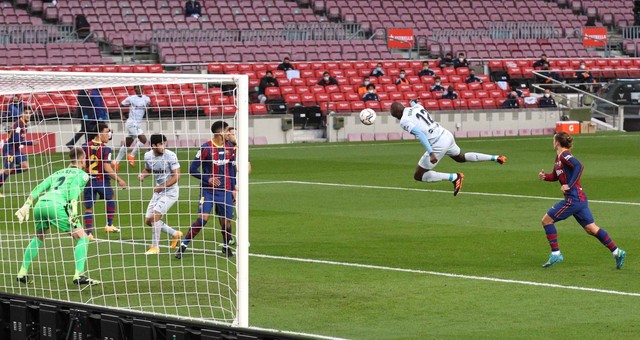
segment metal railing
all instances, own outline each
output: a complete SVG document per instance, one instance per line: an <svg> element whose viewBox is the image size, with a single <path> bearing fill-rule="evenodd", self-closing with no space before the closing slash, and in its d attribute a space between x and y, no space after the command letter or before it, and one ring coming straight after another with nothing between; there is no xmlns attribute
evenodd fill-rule
<svg viewBox="0 0 640 340"><path fill-rule="evenodd" d="M0 45L5 44L45 44L55 42L70 42L77 41L77 35L72 25L29 25L7 24L0 24Z"/></svg>
<svg viewBox="0 0 640 340"><path fill-rule="evenodd" d="M622 33L623 39L627 40L628 39L640 39L640 26L630 26L628 27L623 27L622 29Z"/></svg>
<svg viewBox="0 0 640 340"><path fill-rule="evenodd" d="M489 29L436 29L432 31L432 39L441 40L452 38L465 38L474 39L478 38L501 39L546 39L563 37L562 30L555 27L555 23L543 22L489 22Z"/></svg>

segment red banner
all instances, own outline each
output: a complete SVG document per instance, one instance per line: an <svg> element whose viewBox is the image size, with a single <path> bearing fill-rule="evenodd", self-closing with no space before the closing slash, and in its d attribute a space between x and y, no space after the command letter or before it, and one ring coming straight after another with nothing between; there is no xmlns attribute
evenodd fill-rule
<svg viewBox="0 0 640 340"><path fill-rule="evenodd" d="M27 133L26 140L36 142L37 140L37 145L27 146L22 150L23 154L37 154L46 152L51 153L56 151L56 137L54 133ZM6 141L8 136L4 134L0 136L4 142Z"/></svg>
<svg viewBox="0 0 640 340"><path fill-rule="evenodd" d="M583 27L583 45L586 47L604 47L607 41L607 29L604 27Z"/></svg>
<svg viewBox="0 0 640 340"><path fill-rule="evenodd" d="M387 28L387 34L388 48L404 48L402 49L412 48L414 45L414 33L413 29L409 28Z"/></svg>

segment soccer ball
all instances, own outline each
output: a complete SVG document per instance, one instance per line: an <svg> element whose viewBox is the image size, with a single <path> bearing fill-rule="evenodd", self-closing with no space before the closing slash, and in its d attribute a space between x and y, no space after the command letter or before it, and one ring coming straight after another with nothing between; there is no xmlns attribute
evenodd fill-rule
<svg viewBox="0 0 640 340"><path fill-rule="evenodd" d="M376 113L373 109L369 108L366 108L361 111L359 116L361 121L364 125L372 125L375 121L376 117Z"/></svg>

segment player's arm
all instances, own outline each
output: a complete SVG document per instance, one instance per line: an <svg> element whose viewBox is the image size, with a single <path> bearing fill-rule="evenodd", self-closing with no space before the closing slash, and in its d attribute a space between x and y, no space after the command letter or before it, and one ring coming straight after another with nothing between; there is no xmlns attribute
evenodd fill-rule
<svg viewBox="0 0 640 340"><path fill-rule="evenodd" d="M205 174L200 171L202 164L202 159L207 157L208 152L206 148L201 148L195 156L190 165L189 170L189 174L194 177L201 181L208 186L210 181L211 175Z"/></svg>
<svg viewBox="0 0 640 340"><path fill-rule="evenodd" d="M122 107L125 107L130 105L130 97L126 97L120 104L121 106L119 112L120 110L120 116L121 120L125 120L126 118L124 112L124 110L122 110Z"/></svg>
<svg viewBox="0 0 640 340"><path fill-rule="evenodd" d="M572 156L567 159L566 157L561 157L562 164L572 169L572 171L567 171L566 174L568 175L566 184L570 188L574 187L579 180L581 176L583 168L582 164L575 158Z"/></svg>
<svg viewBox="0 0 640 340"><path fill-rule="evenodd" d="M146 167L138 174L138 178L140 181L144 181L145 178L151 174L151 169Z"/></svg>
<svg viewBox="0 0 640 340"><path fill-rule="evenodd" d="M123 188L127 188L127 184L123 179L119 177L115 171L113 169L110 163L111 162L103 162L103 167L104 171L109 177L117 182L119 186Z"/></svg>

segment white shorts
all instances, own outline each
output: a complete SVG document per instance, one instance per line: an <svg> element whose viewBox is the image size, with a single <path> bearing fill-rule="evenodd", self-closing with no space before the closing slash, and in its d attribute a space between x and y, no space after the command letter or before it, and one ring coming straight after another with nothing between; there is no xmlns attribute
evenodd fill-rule
<svg viewBox="0 0 640 340"><path fill-rule="evenodd" d="M138 137L139 135L143 135L145 133L144 132L139 124L135 124L126 122L128 123L125 123L125 127L127 135L127 137L130 137L134 139Z"/></svg>
<svg viewBox="0 0 640 340"><path fill-rule="evenodd" d="M150 218L153 214L154 211L159 213L165 216L171 207L175 204L179 197L179 192L176 188L171 190L166 190L160 193L154 193L146 211L145 217Z"/></svg>
<svg viewBox="0 0 640 340"><path fill-rule="evenodd" d="M430 157L428 152L425 152L417 164L424 169L430 170L434 169L441 159L446 155L451 156L455 156L459 155L461 151L459 146L456 144L455 139L452 133L445 129L441 135L432 145L432 150L436 155L438 162L434 164L430 163Z"/></svg>

